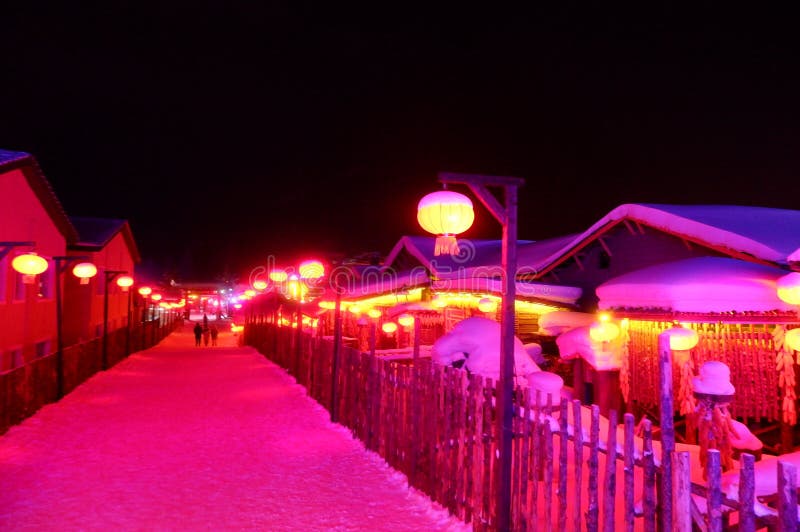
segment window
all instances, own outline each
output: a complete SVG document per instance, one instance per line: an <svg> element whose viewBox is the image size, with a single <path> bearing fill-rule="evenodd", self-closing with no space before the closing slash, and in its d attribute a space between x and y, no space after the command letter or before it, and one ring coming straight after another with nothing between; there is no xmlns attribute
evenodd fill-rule
<svg viewBox="0 0 800 532"><path fill-rule="evenodd" d="M50 350L51 340L43 340L35 344L35 350L37 358L41 358L51 354L51 348Z"/></svg>
<svg viewBox="0 0 800 532"><path fill-rule="evenodd" d="M27 286L24 282L24 276L16 271L14 274L15 278L14 301L22 301L26 299L27 290Z"/></svg>

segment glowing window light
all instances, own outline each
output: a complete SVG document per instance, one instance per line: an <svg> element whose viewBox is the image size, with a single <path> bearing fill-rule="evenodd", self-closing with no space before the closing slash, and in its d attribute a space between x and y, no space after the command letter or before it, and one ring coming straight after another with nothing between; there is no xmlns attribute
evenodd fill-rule
<svg viewBox="0 0 800 532"><path fill-rule="evenodd" d="M130 276L124 275L117 278L116 284L121 288L123 292L127 292L130 287L134 284L134 279Z"/></svg>
<svg viewBox="0 0 800 532"><path fill-rule="evenodd" d="M288 279L288 275L286 271L278 269L270 271L268 276L271 281L278 283L284 282Z"/></svg>
<svg viewBox="0 0 800 532"><path fill-rule="evenodd" d="M97 274L97 269L95 265L91 263L87 262L83 262L77 264L73 267L72 272L74 276L80 279L80 284L84 285L89 283L89 280Z"/></svg>
<svg viewBox="0 0 800 532"><path fill-rule="evenodd" d="M12 260L12 268L23 276L23 284L33 284L35 281L35 276L47 271L48 265L47 260L35 253L31 252L32 253L23 254L16 257Z"/></svg>
<svg viewBox="0 0 800 532"><path fill-rule="evenodd" d="M481 298L478 303L478 309L482 312L488 313L492 313L497 311L498 305L497 301L490 298Z"/></svg>
<svg viewBox="0 0 800 532"><path fill-rule="evenodd" d="M254 289L261 291L265 290L267 287L267 282L263 280L257 280L253 282L253 285Z"/></svg>
<svg viewBox="0 0 800 532"><path fill-rule="evenodd" d="M591 339L596 342L606 342L614 340L618 336L620 331L617 325L609 321L600 321L592 324L589 331Z"/></svg>
<svg viewBox="0 0 800 532"><path fill-rule="evenodd" d="M401 326L408 327L414 324L414 318L412 315L404 313L399 316L397 321Z"/></svg>
<svg viewBox="0 0 800 532"><path fill-rule="evenodd" d="M423 197L418 204L417 218L420 226L425 230L436 235L434 255L449 254L458 254L459 250L457 241L455 236L470 228L474 220L474 212L471 200L465 195L451 191L445 190L431 193Z"/></svg>
<svg viewBox="0 0 800 532"><path fill-rule="evenodd" d="M778 297L785 302L792 305L800 305L800 272L792 272L779 278L776 283Z"/></svg>
<svg viewBox="0 0 800 532"><path fill-rule="evenodd" d="M391 322L384 322L381 327L383 332L387 334L391 334L397 331L398 327L397 323Z"/></svg>
<svg viewBox="0 0 800 532"><path fill-rule="evenodd" d="M370 308L367 312L367 314L370 318L377 319L381 317L382 313L379 309L374 308Z"/></svg>
<svg viewBox="0 0 800 532"><path fill-rule="evenodd" d="M307 260L300 263L298 270L301 278L308 279L318 279L324 276L325 271L324 266L319 260Z"/></svg>
<svg viewBox="0 0 800 532"><path fill-rule="evenodd" d="M139 288L138 293L144 297L149 296L152 292L152 288L151 288L147 286L142 286L144 287Z"/></svg>

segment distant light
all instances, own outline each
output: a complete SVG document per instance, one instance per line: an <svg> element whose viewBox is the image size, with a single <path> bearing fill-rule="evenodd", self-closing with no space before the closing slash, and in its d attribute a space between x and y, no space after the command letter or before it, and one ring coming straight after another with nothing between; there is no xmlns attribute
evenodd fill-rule
<svg viewBox="0 0 800 532"><path fill-rule="evenodd" d="M319 260L307 260L300 263L298 270L301 278L308 279L318 279L324 276L325 271L324 266Z"/></svg>
<svg viewBox="0 0 800 532"><path fill-rule="evenodd" d="M263 280L257 280L253 282L253 287L257 290L262 291L266 289L267 287L267 282Z"/></svg>
<svg viewBox="0 0 800 532"><path fill-rule="evenodd" d="M151 288L147 286L142 286L144 287L139 288L138 293L144 297L149 296L152 292L152 288Z"/></svg>
<svg viewBox="0 0 800 532"><path fill-rule="evenodd" d="M72 270L74 276L80 279L80 284L88 284L90 279L97 274L97 270L96 266L92 263L88 262L82 262L75 265Z"/></svg>
<svg viewBox="0 0 800 532"><path fill-rule="evenodd" d="M269 279L273 281L278 283L286 281L288 278L287 272L283 270L278 269L276 270L272 270L269 274Z"/></svg>
<svg viewBox="0 0 800 532"><path fill-rule="evenodd" d="M397 323L391 322L386 322L384 323L383 323L381 328L384 333L391 334L397 331L398 327Z"/></svg>
<svg viewBox="0 0 800 532"><path fill-rule="evenodd" d="M405 327L408 327L414 324L414 318L412 315L404 313L399 316L397 321L401 325Z"/></svg>
<svg viewBox="0 0 800 532"><path fill-rule="evenodd" d="M352 313L352 314L359 315L362 311L361 307L358 304L354 304L349 306L348 311Z"/></svg>
<svg viewBox="0 0 800 532"><path fill-rule="evenodd" d="M381 317L382 313L379 309L374 308L371 308L367 311L367 315L371 318L376 319Z"/></svg>
<svg viewBox="0 0 800 532"><path fill-rule="evenodd" d="M448 305L446 298L438 294L432 298L431 303L434 308L444 308Z"/></svg>
<svg viewBox="0 0 800 532"><path fill-rule="evenodd" d="M153 294L150 298L154 301L159 301L162 299L162 295L160 294Z"/></svg>
<svg viewBox="0 0 800 532"><path fill-rule="evenodd" d="M255 290L249 289L247 290L245 290L244 294L249 298L250 298L254 297L257 293Z"/></svg>
<svg viewBox="0 0 800 532"><path fill-rule="evenodd" d="M599 322L596 322L591 325L589 331L591 339L596 342L606 342L614 340L618 336L620 331L617 325L609 321L603 321Z"/></svg>
<svg viewBox="0 0 800 532"><path fill-rule="evenodd" d="M478 303L478 308L481 312L490 313L496 312L498 307L497 301L490 298L481 298Z"/></svg>

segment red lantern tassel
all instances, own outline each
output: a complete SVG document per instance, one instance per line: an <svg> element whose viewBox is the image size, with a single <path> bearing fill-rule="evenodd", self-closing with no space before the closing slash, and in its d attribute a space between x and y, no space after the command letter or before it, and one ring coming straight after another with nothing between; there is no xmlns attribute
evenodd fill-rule
<svg viewBox="0 0 800 532"><path fill-rule="evenodd" d="M443 235L437 237L435 241L435 250L434 252L435 256L442 255L458 255L460 251L456 237L451 235Z"/></svg>

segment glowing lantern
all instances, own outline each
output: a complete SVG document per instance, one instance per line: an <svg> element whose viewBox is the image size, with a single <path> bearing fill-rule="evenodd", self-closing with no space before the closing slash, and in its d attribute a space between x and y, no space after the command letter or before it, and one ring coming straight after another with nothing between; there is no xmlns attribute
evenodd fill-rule
<svg viewBox="0 0 800 532"><path fill-rule="evenodd" d="M489 298L481 298L478 303L478 309L482 312L489 313L496 312L497 308L497 301Z"/></svg>
<svg viewBox="0 0 800 532"><path fill-rule="evenodd" d="M796 351L800 351L800 328L796 328L787 331L784 338L784 343L790 348Z"/></svg>
<svg viewBox="0 0 800 532"><path fill-rule="evenodd" d="M160 294L153 294L150 298L154 301L159 301L162 299L162 295Z"/></svg>
<svg viewBox="0 0 800 532"><path fill-rule="evenodd" d="M84 285L89 283L90 278L94 277L97 273L97 269L95 265L91 263L87 262L83 262L75 265L72 271L74 276L80 279L80 284Z"/></svg>
<svg viewBox="0 0 800 532"><path fill-rule="evenodd" d="M279 270L272 270L269 274L269 279L277 283L285 282L288 278L288 275L286 271L277 269Z"/></svg>
<svg viewBox="0 0 800 532"><path fill-rule="evenodd" d="M288 281L287 285L287 289L286 293L289 298L297 300L302 300L308 291L308 286L293 275Z"/></svg>
<svg viewBox="0 0 800 532"><path fill-rule="evenodd" d="M432 298L431 303L434 308L443 308L447 306L447 299L442 296L437 294Z"/></svg>
<svg viewBox="0 0 800 532"><path fill-rule="evenodd" d="M146 286L142 286L144 287L139 288L138 292L141 296L145 297L149 296L152 292L152 288Z"/></svg>
<svg viewBox="0 0 800 532"><path fill-rule="evenodd" d="M352 314L359 315L362 311L360 306L356 304L354 304L349 306L348 311L352 313Z"/></svg>
<svg viewBox="0 0 800 532"><path fill-rule="evenodd" d="M620 331L617 325L609 321L600 321L592 324L589 331L591 339L596 342L606 342L614 340L618 336Z"/></svg>
<svg viewBox="0 0 800 532"><path fill-rule="evenodd" d="M789 304L796 305L800 305L800 272L793 272L779 278L776 283L777 287L777 296L783 301Z"/></svg>
<svg viewBox="0 0 800 532"><path fill-rule="evenodd" d="M130 276L126 275L122 275L117 279L116 284L121 288L123 292L127 292L134 283L134 279Z"/></svg>
<svg viewBox="0 0 800 532"><path fill-rule="evenodd" d="M240 309L242 308L242 304L240 303L236 303L235 305L234 303L234 308L236 309Z"/></svg>
<svg viewBox="0 0 800 532"><path fill-rule="evenodd" d="M385 322L381 327L383 332L387 334L391 334L395 332L396 332L398 327L396 323L392 322Z"/></svg>
<svg viewBox="0 0 800 532"><path fill-rule="evenodd" d="M300 263L298 270L301 278L308 279L318 279L324 276L324 266L319 260L307 260Z"/></svg>
<svg viewBox="0 0 800 532"><path fill-rule="evenodd" d="M403 326L406 327L412 326L414 322L414 318L412 315L408 314L401 314L398 318L398 323Z"/></svg>
<svg viewBox="0 0 800 532"><path fill-rule="evenodd" d="M371 308L367 311L367 315L371 318L376 319L381 317L382 313L379 309L374 308Z"/></svg>
<svg viewBox="0 0 800 532"><path fill-rule="evenodd" d="M417 218L421 227L431 233L438 235L436 239L434 254L438 256L442 254L458 254L459 250L456 236L470 228L474 220L474 212L471 200L464 195L453 191L444 190L431 193L422 198L418 204Z"/></svg>
<svg viewBox="0 0 800 532"><path fill-rule="evenodd" d="M251 289L247 289L249 290L245 290L244 294L249 298L251 298L255 296L256 295L256 291Z"/></svg>
<svg viewBox="0 0 800 532"><path fill-rule="evenodd" d="M663 332L669 336L670 348L673 351L688 351L694 348L697 344L699 339L697 333L692 329L678 326L667 329Z"/></svg>
<svg viewBox="0 0 800 532"><path fill-rule="evenodd" d="M263 280L257 280L253 282L253 287L257 290L262 291L266 289L267 287L267 282Z"/></svg>
<svg viewBox="0 0 800 532"><path fill-rule="evenodd" d="M47 271L48 265L47 260L43 258L35 253L31 252L26 254L20 255L14 258L12 262L12 268L19 273L23 275L23 284L32 284L35 280L35 276Z"/></svg>
<svg viewBox="0 0 800 532"><path fill-rule="evenodd" d="M335 303L330 301L324 300L319 302L319 308L327 310L331 310L335 309Z"/></svg>

